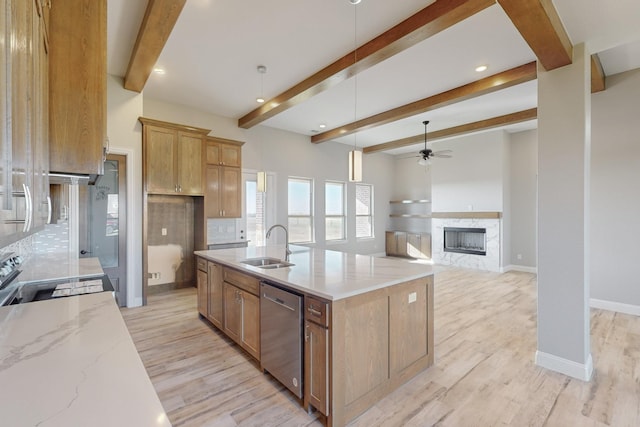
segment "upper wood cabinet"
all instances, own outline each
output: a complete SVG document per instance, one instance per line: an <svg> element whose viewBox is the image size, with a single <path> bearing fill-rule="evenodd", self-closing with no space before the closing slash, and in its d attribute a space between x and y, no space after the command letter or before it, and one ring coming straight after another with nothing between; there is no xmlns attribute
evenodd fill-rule
<svg viewBox="0 0 640 427"><path fill-rule="evenodd" d="M241 150L242 142L213 137L208 137L206 143L206 163L210 165L221 165L233 167L241 167Z"/></svg>
<svg viewBox="0 0 640 427"><path fill-rule="evenodd" d="M241 147L243 142L236 141L213 137L207 137L206 142L206 168L205 172L206 188L205 201L207 218L238 218L242 216L241 207L242 203L241 170Z"/></svg>
<svg viewBox="0 0 640 427"><path fill-rule="evenodd" d="M49 155L48 142L49 112L48 97L48 47L44 28L43 7L40 0L0 0L0 38L5 41L0 44L0 56L2 64L0 68L0 171L0 247L13 243L38 230L47 222L50 205L48 178Z"/></svg>
<svg viewBox="0 0 640 427"><path fill-rule="evenodd" d="M210 130L190 127L144 118L139 119L143 124L143 138L144 174L147 194L190 195L200 196L204 194L202 162L203 148L203 138Z"/></svg>
<svg viewBox="0 0 640 427"><path fill-rule="evenodd" d="M106 149L106 60L107 12L106 0L66 0L53 2L49 19L49 84L50 88L49 111L50 171L78 174L102 175Z"/></svg>

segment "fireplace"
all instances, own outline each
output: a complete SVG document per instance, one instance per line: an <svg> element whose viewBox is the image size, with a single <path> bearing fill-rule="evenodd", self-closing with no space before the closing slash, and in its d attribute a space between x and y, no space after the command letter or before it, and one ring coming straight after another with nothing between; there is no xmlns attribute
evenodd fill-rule
<svg viewBox="0 0 640 427"><path fill-rule="evenodd" d="M486 256L486 228L468 228L444 227L444 252L451 252Z"/></svg>

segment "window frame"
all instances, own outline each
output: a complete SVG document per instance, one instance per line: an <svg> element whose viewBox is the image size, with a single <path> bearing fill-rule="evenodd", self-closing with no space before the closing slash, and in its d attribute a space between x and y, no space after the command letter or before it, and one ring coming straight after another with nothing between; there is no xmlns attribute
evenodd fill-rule
<svg viewBox="0 0 640 427"><path fill-rule="evenodd" d="M342 181L330 180L325 180L325 210L324 214L325 220L325 242L334 243L343 242L347 240L347 187L346 183ZM342 189L342 198L341 202L342 214L340 215L331 215L327 213L327 185L340 185ZM342 218L342 237L335 239L329 239L327 236L327 218Z"/></svg>
<svg viewBox="0 0 640 427"><path fill-rule="evenodd" d="M356 205L355 214L355 227L356 239L358 240L375 239L374 212L374 186L370 184L359 182L361 183L355 183L355 191L354 196ZM357 205L358 201L357 197L358 193L358 187L368 187L370 190L370 197L368 209L369 213L365 215L357 213ZM362 217L370 218L371 230L371 234L364 236L358 236L358 218Z"/></svg>
<svg viewBox="0 0 640 427"><path fill-rule="evenodd" d="M314 179L311 178L292 176L287 177L287 227L289 231L290 243L301 244L311 244L315 243L314 210ZM309 215L290 215L289 192L289 185L291 181L306 182L309 184ZM310 236L310 241L295 241L291 239L293 235L291 234L290 219L292 218L296 219L301 218L309 218Z"/></svg>

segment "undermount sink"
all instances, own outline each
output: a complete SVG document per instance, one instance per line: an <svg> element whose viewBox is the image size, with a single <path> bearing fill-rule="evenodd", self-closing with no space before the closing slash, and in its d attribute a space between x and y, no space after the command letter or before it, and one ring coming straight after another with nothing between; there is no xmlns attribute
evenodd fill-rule
<svg viewBox="0 0 640 427"><path fill-rule="evenodd" d="M293 266L294 264L274 258L268 257L262 257L258 258L250 258L239 262L241 263L261 268L266 269L273 269Z"/></svg>

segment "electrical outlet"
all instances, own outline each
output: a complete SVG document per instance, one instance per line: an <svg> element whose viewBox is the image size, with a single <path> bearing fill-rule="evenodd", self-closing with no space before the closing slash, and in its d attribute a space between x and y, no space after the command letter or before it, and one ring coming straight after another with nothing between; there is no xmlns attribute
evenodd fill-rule
<svg viewBox="0 0 640 427"><path fill-rule="evenodd" d="M473 211L473 205L469 204L468 206L467 204L467 210L469 211Z"/></svg>
<svg viewBox="0 0 640 427"><path fill-rule="evenodd" d="M161 231L162 236L166 236L167 234L167 230L166 228L162 228Z"/></svg>
<svg viewBox="0 0 640 427"><path fill-rule="evenodd" d="M408 295L408 302L409 304L413 303L417 301L417 293L415 292L413 292Z"/></svg>
<svg viewBox="0 0 640 427"><path fill-rule="evenodd" d="M518 260L522 260L522 254L517 254L517 258Z"/></svg>

